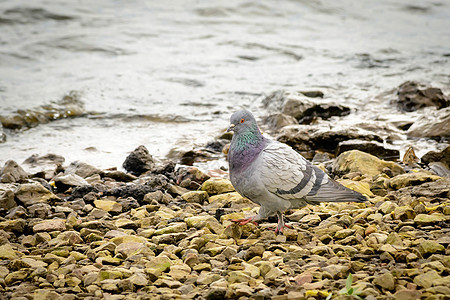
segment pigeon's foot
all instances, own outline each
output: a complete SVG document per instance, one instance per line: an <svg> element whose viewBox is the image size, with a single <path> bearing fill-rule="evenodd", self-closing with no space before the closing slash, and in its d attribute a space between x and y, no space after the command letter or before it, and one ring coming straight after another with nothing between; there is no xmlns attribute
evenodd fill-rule
<svg viewBox="0 0 450 300"><path fill-rule="evenodd" d="M235 219L229 220L236 223L239 225L244 225L250 222L257 226L258 226L258 223L255 221L254 220L256 216L251 216L253 217L250 217L242 219Z"/></svg>
<svg viewBox="0 0 450 300"><path fill-rule="evenodd" d="M278 224L274 231L275 231L276 234L281 233L282 233L285 227L290 229L294 228L292 226L285 224L284 219L284 218L281 212L277 212L278 220Z"/></svg>

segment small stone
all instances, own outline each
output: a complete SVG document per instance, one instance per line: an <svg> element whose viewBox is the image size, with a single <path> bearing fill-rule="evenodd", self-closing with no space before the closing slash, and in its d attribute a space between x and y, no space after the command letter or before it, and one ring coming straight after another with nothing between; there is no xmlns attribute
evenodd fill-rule
<svg viewBox="0 0 450 300"><path fill-rule="evenodd" d="M219 274L208 272L210 271L202 271L198 277L196 281L197 284L202 285L210 285L210 284L219 280L223 278Z"/></svg>
<svg viewBox="0 0 450 300"><path fill-rule="evenodd" d="M384 215L389 214L397 208L397 204L394 203L390 201L386 201L379 207L379 211L381 211Z"/></svg>
<svg viewBox="0 0 450 300"><path fill-rule="evenodd" d="M399 290L394 294L395 300L415 300L420 299L422 294L421 292L417 290L402 289L400 290Z"/></svg>
<svg viewBox="0 0 450 300"><path fill-rule="evenodd" d="M10 244L5 244L0 246L0 259L11 260L17 259L19 258L14 250Z"/></svg>
<svg viewBox="0 0 450 300"><path fill-rule="evenodd" d="M145 274L141 273L135 273L130 277L127 279L134 285L139 287L143 287L148 285L148 280Z"/></svg>
<svg viewBox="0 0 450 300"><path fill-rule="evenodd" d="M246 273L242 271L231 271L228 275L228 281L230 284L235 283L246 283L250 281L251 279L251 277Z"/></svg>
<svg viewBox="0 0 450 300"><path fill-rule="evenodd" d="M198 272L205 271L211 271L211 265L208 263L202 263L198 264L194 266L193 265L193 270Z"/></svg>
<svg viewBox="0 0 450 300"><path fill-rule="evenodd" d="M331 265L327 265L327 266L322 268L322 270L329 273L334 279L345 278L350 268L350 267L346 265L342 265L332 264Z"/></svg>
<svg viewBox="0 0 450 300"><path fill-rule="evenodd" d="M153 233L156 235L160 235L172 233L177 233L184 232L187 230L187 226L185 222L179 223L173 223L172 225L166 226L162 228L158 229Z"/></svg>
<svg viewBox="0 0 450 300"><path fill-rule="evenodd" d="M424 288L430 288L436 280L441 279L441 276L434 270L432 270L428 272L417 276L413 280L415 284Z"/></svg>
<svg viewBox="0 0 450 300"><path fill-rule="evenodd" d="M426 182L435 181L441 179L441 177L439 176L433 175L427 172L421 171L419 172L415 172L398 175L392 178L391 178L389 183L392 188L396 190L399 189L403 188L407 186L415 185L419 185Z"/></svg>
<svg viewBox="0 0 450 300"><path fill-rule="evenodd" d="M374 278L373 283L387 290L394 290L395 286L395 280L393 276L390 272L388 272Z"/></svg>
<svg viewBox="0 0 450 300"><path fill-rule="evenodd" d="M265 250L264 246L263 246L259 244L252 246L248 249L247 250L245 254L244 259L247 261L256 256L262 257L263 254Z"/></svg>
<svg viewBox="0 0 450 300"><path fill-rule="evenodd" d="M194 227L198 229L205 227L211 230L215 233L217 234L221 234L224 230L223 226L212 216L208 215L199 215L201 216L197 216L189 217L184 220L186 224L190 227Z"/></svg>
<svg viewBox="0 0 450 300"><path fill-rule="evenodd" d="M204 191L189 191L189 192L182 194L181 197L184 200L189 203L197 203L202 204L208 200L208 193Z"/></svg>
<svg viewBox="0 0 450 300"><path fill-rule="evenodd" d="M427 241L424 241L418 245L419 252L424 256L426 257L432 254L437 253L441 253L445 251L445 247L442 245L434 241L430 240L425 240Z"/></svg>
<svg viewBox="0 0 450 300"><path fill-rule="evenodd" d="M119 203L115 201L109 200L96 200L95 199L94 204L96 208L101 209L107 212L114 213L118 213L122 212L122 205Z"/></svg>
<svg viewBox="0 0 450 300"><path fill-rule="evenodd" d="M179 281L183 281L189 276L191 272L191 268L186 264L176 264L170 266L169 276L170 276L174 279Z"/></svg>
<svg viewBox="0 0 450 300"><path fill-rule="evenodd" d="M57 189L62 192L66 191L68 188L73 187L89 185L87 181L85 179L78 175L74 174L68 174L66 175L58 175L58 176L54 178L54 182Z"/></svg>
<svg viewBox="0 0 450 300"><path fill-rule="evenodd" d="M26 226L26 221L22 219L17 219L15 220L9 220L1 222L0 223L0 230L3 230L7 232L11 232L19 234L22 234L24 230L25 224Z"/></svg>
<svg viewBox="0 0 450 300"><path fill-rule="evenodd" d="M401 206L394 209L394 218L398 220L405 221L415 218L416 214L412 208L408 206Z"/></svg>
<svg viewBox="0 0 450 300"><path fill-rule="evenodd" d="M60 231L64 231L66 228L65 220L61 219L53 219L49 220L45 220L40 222L33 226L33 231L36 232L43 232Z"/></svg>
<svg viewBox="0 0 450 300"><path fill-rule="evenodd" d="M5 283L9 286L16 282L20 281L19 282L24 280L28 275L29 274L25 271L21 271L18 271L10 273L5 277Z"/></svg>
<svg viewBox="0 0 450 300"><path fill-rule="evenodd" d="M145 265L146 269L145 270L149 277L152 281L156 280L161 274L169 269L172 264L172 262L167 256L161 255L156 257L151 260Z"/></svg>
<svg viewBox="0 0 450 300"><path fill-rule="evenodd" d="M434 213L430 215L426 214L418 214L414 219L414 223L424 226L431 225L447 220L443 214L438 213Z"/></svg>
<svg viewBox="0 0 450 300"><path fill-rule="evenodd" d="M245 272L253 278L257 278L260 276L260 272L261 273L259 268L251 264L244 262L242 262L242 267L243 265L244 269L243 271Z"/></svg>
<svg viewBox="0 0 450 300"><path fill-rule="evenodd" d="M221 194L229 192L234 192L235 190L233 186L229 180L228 179L218 178L210 178L203 183L201 187L201 190L206 192L210 195Z"/></svg>
<svg viewBox="0 0 450 300"><path fill-rule="evenodd" d="M342 229L344 230L340 230L335 233L334 237L338 239L343 239L349 236L354 234L355 232L355 230L351 229Z"/></svg>
<svg viewBox="0 0 450 300"><path fill-rule="evenodd" d="M286 272L285 272L281 270L277 267L273 267L269 272L264 275L264 278L267 280L275 280L280 278L281 276L286 275Z"/></svg>
<svg viewBox="0 0 450 300"><path fill-rule="evenodd" d="M49 202L52 200L59 200L59 198L39 183L31 183L21 184L15 192L15 197L20 201L27 207L40 202L45 203Z"/></svg>

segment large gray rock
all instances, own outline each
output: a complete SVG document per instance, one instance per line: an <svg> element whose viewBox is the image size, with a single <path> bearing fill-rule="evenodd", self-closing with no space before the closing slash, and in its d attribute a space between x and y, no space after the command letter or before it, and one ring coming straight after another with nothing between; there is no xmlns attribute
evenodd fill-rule
<svg viewBox="0 0 450 300"><path fill-rule="evenodd" d="M72 162L67 168L66 167L65 174L75 174L83 178L86 178L96 174L100 174L101 170L93 166L83 162L78 161L74 161L76 162Z"/></svg>
<svg viewBox="0 0 450 300"><path fill-rule="evenodd" d="M407 135L411 137L428 137L437 138L450 137L450 107L447 108L430 112L425 114L418 118L408 130Z"/></svg>
<svg viewBox="0 0 450 300"><path fill-rule="evenodd" d="M16 162L12 160L8 160L5 164L0 171L0 182L5 183L23 182L28 178L28 174L24 171L22 167L19 166Z"/></svg>
<svg viewBox="0 0 450 300"><path fill-rule="evenodd" d="M153 158L150 154L145 146L141 145L130 153L130 154L126 159L123 164L123 168L134 175L138 176L145 172L152 170L154 166L154 162Z"/></svg>
<svg viewBox="0 0 450 300"><path fill-rule="evenodd" d="M450 98L443 94L442 90L438 88L428 87L417 82L407 81L399 86L397 93L398 98L394 101L397 105L399 109L409 112L414 111L427 106L434 106L439 109L444 108L450 106Z"/></svg>

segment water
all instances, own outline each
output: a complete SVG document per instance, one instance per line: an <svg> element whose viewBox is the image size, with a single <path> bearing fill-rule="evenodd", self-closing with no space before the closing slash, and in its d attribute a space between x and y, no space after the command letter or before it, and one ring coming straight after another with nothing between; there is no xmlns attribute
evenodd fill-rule
<svg viewBox="0 0 450 300"><path fill-rule="evenodd" d="M103 168L120 166L129 151L143 143L156 158L163 159L172 148L188 149L211 140L227 127L229 115L239 107L249 107L258 115L268 114L259 106L260 96L276 90L322 90L326 97L353 108L352 118L379 119L390 113L393 119L402 115L378 95L394 88L407 80L415 80L441 88L447 94L450 90L450 3L444 0L422 1L387 0L374 2L360 1L207 1L75 1L0 1L0 115L9 115L20 109L33 109L60 99L70 91L78 91L87 113L82 117L58 120L26 130L6 130L7 142L0 145L0 166L9 158L21 162L32 154L56 153L65 156L67 161L81 160ZM419 154L437 145L424 140L420 145Z"/></svg>

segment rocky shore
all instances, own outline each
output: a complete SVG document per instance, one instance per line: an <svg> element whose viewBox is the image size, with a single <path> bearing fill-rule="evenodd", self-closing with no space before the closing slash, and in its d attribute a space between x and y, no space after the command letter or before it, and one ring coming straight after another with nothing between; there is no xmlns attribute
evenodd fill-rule
<svg viewBox="0 0 450 300"><path fill-rule="evenodd" d="M448 299L450 292L450 182L449 176L450 146L442 151L428 153L419 160L412 150L401 163L398 153L386 146L386 140L400 130L411 132L420 125L401 123L398 127L376 124L340 129L326 123L316 124L317 120L349 115L350 109L321 100L320 93L304 93L292 97L282 91L269 96L265 106L276 112L265 119L266 129L277 134L278 139L291 145L344 185L368 196L368 203L328 203L285 212L287 220L292 227L278 236L272 230L276 225L276 218L267 220L256 226L250 223L244 226L235 225L229 220L254 215L259 207L236 193L224 170L210 170L204 172L193 166L176 165L224 156L230 136L226 134L201 149L187 152L176 161L156 162L144 146L137 147L123 162L124 171L116 169L101 170L82 162L65 163L64 157L53 154L32 156L20 164L9 160L0 171L0 299L315 299L350 299L357 297L368 299ZM428 136L446 138L445 126L438 127ZM439 108L437 112L442 113L449 106L435 90ZM401 109L420 109L413 105L401 103ZM433 91L418 90L429 96ZM419 87L409 84L409 92L413 89ZM309 101L303 101L297 97L308 97Z"/></svg>

